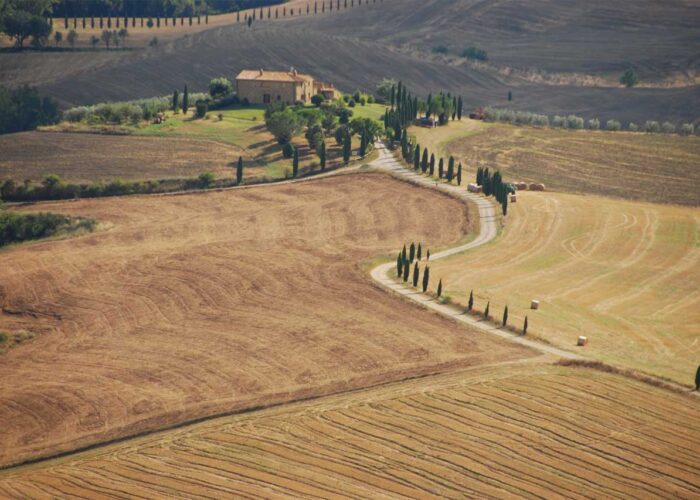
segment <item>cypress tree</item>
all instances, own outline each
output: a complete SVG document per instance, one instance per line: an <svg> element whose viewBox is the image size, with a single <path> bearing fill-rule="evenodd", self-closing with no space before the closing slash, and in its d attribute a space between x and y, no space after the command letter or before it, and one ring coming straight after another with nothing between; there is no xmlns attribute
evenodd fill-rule
<svg viewBox="0 0 700 500"><path fill-rule="evenodd" d="M428 248L426 255L426 260L429 261L430 257L430 251Z"/></svg>
<svg viewBox="0 0 700 500"><path fill-rule="evenodd" d="M352 140L350 134L348 130L346 130L345 138L343 142L343 160L345 164L348 164L350 160L352 148Z"/></svg>
<svg viewBox="0 0 700 500"><path fill-rule="evenodd" d="M417 260L414 265L413 274L413 287L417 287L419 278L419 268Z"/></svg>
<svg viewBox="0 0 700 500"><path fill-rule="evenodd" d="M460 96L458 97L457 106L457 117L461 122L462 116L462 110L463 106L462 97Z"/></svg>
<svg viewBox="0 0 700 500"><path fill-rule="evenodd" d="M395 100L395 93L396 89L394 84L391 88L390 99L391 108L392 112L394 110Z"/></svg>
<svg viewBox="0 0 700 500"><path fill-rule="evenodd" d="M473 290L471 290L468 302L468 311L470 311L473 309L474 299L473 294Z"/></svg>
<svg viewBox="0 0 700 500"><path fill-rule="evenodd" d="M172 99L172 108L173 112L177 111L178 110L179 98L179 94L177 90L174 90L173 96Z"/></svg>
<svg viewBox="0 0 700 500"><path fill-rule="evenodd" d="M454 170L455 162L453 157L451 156L449 159L448 163L447 176L447 180L450 184L452 182L454 175Z"/></svg>
<svg viewBox="0 0 700 500"><path fill-rule="evenodd" d="M414 151L414 170L416 170L417 171L420 167L420 146L417 144Z"/></svg>
<svg viewBox="0 0 700 500"><path fill-rule="evenodd" d="M460 187L461 186L462 180L462 165L460 161L457 172L457 183Z"/></svg>
<svg viewBox="0 0 700 500"><path fill-rule="evenodd" d="M483 181L483 169L482 167L478 167L477 169L476 180L476 184L479 186L481 186Z"/></svg>
<svg viewBox="0 0 700 500"><path fill-rule="evenodd" d="M236 12L237 18L237 22L240 22L240 10L239 8Z"/></svg>
<svg viewBox="0 0 700 500"><path fill-rule="evenodd" d="M416 254L417 260L419 260L420 261L422 257L422 248L420 242L417 247L417 250Z"/></svg>
<svg viewBox="0 0 700 500"><path fill-rule="evenodd" d="M506 194L504 197L503 195L502 208L503 216L507 216L508 208L508 198Z"/></svg>
<svg viewBox="0 0 700 500"><path fill-rule="evenodd" d="M490 300L487 304L484 314L484 318L487 319L489 318L490 302Z"/></svg>
<svg viewBox="0 0 700 500"><path fill-rule="evenodd" d="M426 268L423 275L422 285L422 289L423 293L426 293L429 283L429 269L427 266Z"/></svg>
<svg viewBox="0 0 700 500"><path fill-rule="evenodd" d="M415 249L416 251L415 244L413 243L411 243L409 253L409 262L412 264L415 258Z"/></svg>
<svg viewBox="0 0 700 500"><path fill-rule="evenodd" d="M407 251L405 243L402 250L402 262L407 260Z"/></svg>
<svg viewBox="0 0 700 500"><path fill-rule="evenodd" d="M182 104L182 108L183 114L187 114L188 106L188 89L186 84L185 83Z"/></svg>
<svg viewBox="0 0 700 500"><path fill-rule="evenodd" d="M399 251L397 258L397 263L396 261L397 269L397 277L401 277L403 266L402 254Z"/></svg>
<svg viewBox="0 0 700 500"><path fill-rule="evenodd" d="M442 293L442 282L440 278L437 289L437 298L440 298Z"/></svg>
<svg viewBox="0 0 700 500"><path fill-rule="evenodd" d="M243 158L239 156L236 173L237 185L240 185L242 181L243 177Z"/></svg>
<svg viewBox="0 0 700 500"><path fill-rule="evenodd" d="M423 152L421 163L421 169L422 173L426 173L426 172L428 168L428 151L427 147L426 147Z"/></svg>
<svg viewBox="0 0 700 500"><path fill-rule="evenodd" d="M507 325L508 317L508 306L506 305L504 309L502 324L503 328L504 327Z"/></svg>
<svg viewBox="0 0 700 500"><path fill-rule="evenodd" d="M451 119L454 121L456 117L457 109L457 98L455 97L453 97L453 107Z"/></svg>
<svg viewBox="0 0 700 500"><path fill-rule="evenodd" d="M405 260L404 262L403 279L404 283L407 282L409 275L409 264L408 260Z"/></svg>
<svg viewBox="0 0 700 500"><path fill-rule="evenodd" d="M429 174L430 176L434 176L435 166L435 158L434 154L431 154L430 161Z"/></svg>
<svg viewBox="0 0 700 500"><path fill-rule="evenodd" d="M299 161L298 148L294 147L293 164L293 177L297 177L298 173Z"/></svg>
<svg viewBox="0 0 700 500"><path fill-rule="evenodd" d="M318 155L319 154L321 170L325 170L326 164L326 148L325 141L320 144Z"/></svg>
<svg viewBox="0 0 700 500"><path fill-rule="evenodd" d="M526 335L528 327L528 317L526 316L524 320L523 329L523 335ZM696 374L696 383L697 385L698 377ZM699 368L699 375L700 373L700 366Z"/></svg>
<svg viewBox="0 0 700 500"><path fill-rule="evenodd" d="M442 158L440 158L439 163L439 178L442 179L444 175L444 162Z"/></svg>
<svg viewBox="0 0 700 500"><path fill-rule="evenodd" d="M367 138L364 129L361 133L361 141L359 153L360 157L364 157L366 153L367 145Z"/></svg>
<svg viewBox="0 0 700 500"><path fill-rule="evenodd" d="M430 118L431 114L432 100L432 94L429 94L429 95L426 102L426 118Z"/></svg>

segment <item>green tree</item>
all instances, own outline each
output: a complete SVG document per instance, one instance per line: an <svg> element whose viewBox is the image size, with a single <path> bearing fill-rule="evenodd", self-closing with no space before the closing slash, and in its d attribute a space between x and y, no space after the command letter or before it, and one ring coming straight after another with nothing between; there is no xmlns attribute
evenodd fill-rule
<svg viewBox="0 0 700 500"><path fill-rule="evenodd" d="M420 167L420 146L417 144L414 150L414 170L416 170L417 171Z"/></svg>
<svg viewBox="0 0 700 500"><path fill-rule="evenodd" d="M316 107L320 107L321 105L325 100L325 99L324 95L319 93L311 97L311 101Z"/></svg>
<svg viewBox="0 0 700 500"><path fill-rule="evenodd" d="M401 277L403 266L403 261L401 252L399 252L397 256L397 263L396 261L397 269L397 277Z"/></svg>
<svg viewBox="0 0 700 500"><path fill-rule="evenodd" d="M441 180L444 176L444 160L441 158L440 157L439 164L438 175Z"/></svg>
<svg viewBox="0 0 700 500"><path fill-rule="evenodd" d="M404 261L403 280L405 282L407 282L409 275L409 261L407 260Z"/></svg>
<svg viewBox="0 0 700 500"><path fill-rule="evenodd" d="M352 149L352 140L349 129L346 128L345 134L345 138L343 142L343 160L345 164L348 164L350 160Z"/></svg>
<svg viewBox="0 0 700 500"><path fill-rule="evenodd" d="M187 114L187 111L189 106L188 97L189 99L188 88L186 84L185 83L184 89L182 103L182 110L183 114Z"/></svg>
<svg viewBox="0 0 700 500"><path fill-rule="evenodd" d="M294 148L293 163L293 177L297 178L299 166L299 157L298 148Z"/></svg>
<svg viewBox="0 0 700 500"><path fill-rule="evenodd" d="M243 169L244 165L242 157L239 157L237 165L236 175L237 185L241 185L243 178Z"/></svg>
<svg viewBox="0 0 700 500"><path fill-rule="evenodd" d="M415 258L415 252L416 248L414 243L411 243L409 251L409 262L412 264Z"/></svg>
<svg viewBox="0 0 700 500"><path fill-rule="evenodd" d="M266 120L266 124L267 128L275 137L279 144L285 144L289 142L304 129L304 119L290 108L283 109L285 110L272 112Z"/></svg>
<svg viewBox="0 0 700 500"><path fill-rule="evenodd" d="M178 90L174 90L172 100L172 108L173 112L177 112L179 108L179 95Z"/></svg>
<svg viewBox="0 0 700 500"><path fill-rule="evenodd" d="M457 183L460 187L461 186L462 180L462 166L461 161L458 166L457 173Z"/></svg>
<svg viewBox="0 0 700 500"><path fill-rule="evenodd" d="M507 325L508 317L508 306L506 305L504 309L502 322L502 326L505 327Z"/></svg>
<svg viewBox="0 0 700 500"><path fill-rule="evenodd" d="M696 372L695 381L696 391L700 390L700 366L698 366L698 368Z"/></svg>
<svg viewBox="0 0 700 500"><path fill-rule="evenodd" d="M57 47L59 46L63 39L63 33L59 31L56 31L54 34L54 40Z"/></svg>
<svg viewBox="0 0 700 500"><path fill-rule="evenodd" d="M474 303L473 290L471 290L468 302L468 311L471 311L473 308Z"/></svg>
<svg viewBox="0 0 700 500"><path fill-rule="evenodd" d="M112 40L112 35L111 31L107 30L103 30L100 37L102 41L105 45L108 50L110 48L110 44Z"/></svg>
<svg viewBox="0 0 700 500"><path fill-rule="evenodd" d="M620 79L620 83L624 85L629 88L633 87L637 84L639 80L638 76L634 70L630 68L626 70L622 77Z"/></svg>
<svg viewBox="0 0 700 500"><path fill-rule="evenodd" d="M47 40L53 29L46 16L52 3L46 0L20 1L16 0L8 3L3 7L4 12L0 11L0 30L14 41L16 47L23 48L24 42L31 37L33 45L38 46L42 46Z"/></svg>
<svg viewBox="0 0 700 500"><path fill-rule="evenodd" d="M442 282L440 278L437 289L437 298L440 298L442 293Z"/></svg>
<svg viewBox="0 0 700 500"><path fill-rule="evenodd" d="M414 265L413 274L413 287L417 287L418 286L419 276L419 268L417 260Z"/></svg>
<svg viewBox="0 0 700 500"><path fill-rule="evenodd" d="M234 90L233 84L225 77L222 76L217 78L210 80L209 85L209 92L211 96L215 99L223 97L231 94Z"/></svg>
<svg viewBox="0 0 700 500"><path fill-rule="evenodd" d="M486 308L484 312L484 318L487 319L489 318L490 304L490 300L487 304Z"/></svg>
<svg viewBox="0 0 700 500"><path fill-rule="evenodd" d="M422 287L423 294L424 293L426 293L429 283L429 269L427 266L423 274Z"/></svg>
<svg viewBox="0 0 700 500"><path fill-rule="evenodd" d="M447 179L448 183L451 183L453 179L454 175L455 160L451 155L448 162L447 175Z"/></svg>
<svg viewBox="0 0 700 500"><path fill-rule="evenodd" d="M320 160L320 164L321 170L325 170L326 166L326 148L325 141L321 141L320 145L317 149L317 152Z"/></svg>
<svg viewBox="0 0 700 500"><path fill-rule="evenodd" d="M528 317L526 316L524 320L523 329L523 335L526 335L528 327Z"/></svg>
<svg viewBox="0 0 700 500"><path fill-rule="evenodd" d="M405 243L402 250L402 261L406 261L407 259L407 249Z"/></svg>
<svg viewBox="0 0 700 500"><path fill-rule="evenodd" d="M429 162L428 155L428 151L427 147L423 150L423 154L421 160L421 166L420 166L422 173L426 173L428 169Z"/></svg>
<svg viewBox="0 0 700 500"><path fill-rule="evenodd" d="M71 29L68 34L67 36L67 40L72 49L76 48L75 47L75 44L78 38L78 36L77 32L73 29Z"/></svg>
<svg viewBox="0 0 700 500"><path fill-rule="evenodd" d="M417 259L417 260L421 260L422 256L422 248L420 242L417 247L416 255Z"/></svg>
<svg viewBox="0 0 700 500"><path fill-rule="evenodd" d="M430 176L434 176L435 166L435 158L434 154L431 153L430 159L429 174Z"/></svg>
<svg viewBox="0 0 700 500"><path fill-rule="evenodd" d="M429 261L430 257L430 251L428 248L426 255L426 260Z"/></svg>
<svg viewBox="0 0 700 500"><path fill-rule="evenodd" d="M215 175L210 172L204 172L199 175L198 179L201 187L203 188L207 188L211 186L214 182L215 178L214 176Z"/></svg>
<svg viewBox="0 0 700 500"><path fill-rule="evenodd" d="M462 97L460 96L458 97L457 106L457 117L461 122L463 109L463 104Z"/></svg>

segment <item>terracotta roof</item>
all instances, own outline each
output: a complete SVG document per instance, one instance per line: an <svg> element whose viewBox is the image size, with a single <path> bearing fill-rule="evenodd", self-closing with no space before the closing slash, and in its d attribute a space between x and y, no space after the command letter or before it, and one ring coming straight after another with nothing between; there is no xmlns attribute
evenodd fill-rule
<svg viewBox="0 0 700 500"><path fill-rule="evenodd" d="M314 79L309 75L293 72L276 71L256 70L242 70L235 79L240 80L272 81L281 82L298 82L311 81Z"/></svg>

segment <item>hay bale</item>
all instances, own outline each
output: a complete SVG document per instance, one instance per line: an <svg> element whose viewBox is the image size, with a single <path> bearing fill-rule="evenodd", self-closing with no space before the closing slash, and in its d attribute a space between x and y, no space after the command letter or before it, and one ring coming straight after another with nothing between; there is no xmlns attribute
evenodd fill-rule
<svg viewBox="0 0 700 500"><path fill-rule="evenodd" d="M536 310L540 309L539 308L540 303L539 300L532 300L531 303L531 309Z"/></svg>
<svg viewBox="0 0 700 500"><path fill-rule="evenodd" d="M468 183L468 191L472 193L481 193L482 191L482 187L474 183L470 183L469 185Z"/></svg>
<svg viewBox="0 0 700 500"><path fill-rule="evenodd" d="M528 184L524 182L517 182L514 184L518 191L519 190L527 190L528 188Z"/></svg>
<svg viewBox="0 0 700 500"><path fill-rule="evenodd" d="M534 191L545 191L545 185L541 183L531 183L529 186L529 190Z"/></svg>
<svg viewBox="0 0 700 500"><path fill-rule="evenodd" d="M512 203L516 203L517 202L517 198L516 194L511 194L510 198L510 202Z"/></svg>
<svg viewBox="0 0 700 500"><path fill-rule="evenodd" d="M583 336L579 336L577 342L577 346L586 346L588 342L588 341L587 337Z"/></svg>

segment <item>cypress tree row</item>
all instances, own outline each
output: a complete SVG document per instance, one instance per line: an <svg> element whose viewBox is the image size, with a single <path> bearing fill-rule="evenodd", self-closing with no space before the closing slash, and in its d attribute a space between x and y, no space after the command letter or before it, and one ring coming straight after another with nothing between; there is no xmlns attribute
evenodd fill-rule
<svg viewBox="0 0 700 500"><path fill-rule="evenodd" d="M471 290L468 302L468 311L471 311L473 308L474 303L473 290Z"/></svg>
<svg viewBox="0 0 700 500"><path fill-rule="evenodd" d="M441 180L444 176L444 160L441 158L440 157L439 164L439 177Z"/></svg>
<svg viewBox="0 0 700 500"><path fill-rule="evenodd" d="M403 262L407 260L407 252L406 245L404 244L402 252L402 262Z"/></svg>
<svg viewBox="0 0 700 500"><path fill-rule="evenodd" d="M407 282L409 275L409 261L407 260L404 261L403 280L405 282Z"/></svg>
<svg viewBox="0 0 700 500"><path fill-rule="evenodd" d="M507 325L508 317L508 306L506 305L504 310L502 322L502 326L504 327Z"/></svg>
<svg viewBox="0 0 700 500"><path fill-rule="evenodd" d="M426 173L426 172L428 168L428 151L427 147L426 147L423 152L422 158L421 161L421 169L422 173Z"/></svg>
<svg viewBox="0 0 700 500"><path fill-rule="evenodd" d="M434 154L431 154L430 161L429 174L430 176L434 176L435 166L435 158Z"/></svg>
<svg viewBox="0 0 700 500"><path fill-rule="evenodd" d="M412 263L413 263L415 256L415 250L416 250L414 242L413 244L412 242L410 246L409 257L409 262Z"/></svg>
<svg viewBox="0 0 700 500"><path fill-rule="evenodd" d="M451 183L453 179L454 175L454 171L455 161L454 159L451 155L448 162L447 177L448 184L449 183Z"/></svg>
<svg viewBox="0 0 700 500"><path fill-rule="evenodd" d="M487 304L484 314L484 318L487 319L489 318L490 302L490 300Z"/></svg>
<svg viewBox="0 0 700 500"><path fill-rule="evenodd" d="M422 248L420 242L417 247L416 255L417 259L418 260L420 261L422 257Z"/></svg>
<svg viewBox="0 0 700 500"><path fill-rule="evenodd" d="M414 158L414 170L416 170L417 171L420 167L420 146L416 145L415 149Z"/></svg>
<svg viewBox="0 0 700 500"><path fill-rule="evenodd" d="M184 89L182 103L182 108L183 114L187 114L188 106L188 89L186 84L185 83Z"/></svg>
<svg viewBox="0 0 700 500"><path fill-rule="evenodd" d="M403 261L401 252L399 252L397 258L397 263L396 261L397 269L397 277L401 277L403 268Z"/></svg>
<svg viewBox="0 0 700 500"><path fill-rule="evenodd" d="M359 153L360 157L364 157L366 153L367 145L367 138L364 129L361 133L361 141Z"/></svg>
<svg viewBox="0 0 700 500"><path fill-rule="evenodd" d="M427 266L426 268L423 275L422 288L423 293L426 293L429 283L429 269Z"/></svg>
<svg viewBox="0 0 700 500"><path fill-rule="evenodd" d="M240 185L243 179L243 158L239 156L236 173L237 184Z"/></svg>
<svg viewBox="0 0 700 500"><path fill-rule="evenodd" d="M293 177L297 177L298 173L299 161L299 157L298 148L294 147L293 164Z"/></svg>
<svg viewBox="0 0 700 500"><path fill-rule="evenodd" d="M417 287L419 278L419 268L417 260L414 265L413 274L413 287Z"/></svg>
<svg viewBox="0 0 700 500"><path fill-rule="evenodd" d="M442 293L442 282L440 278L437 289L437 298L440 298Z"/></svg>

